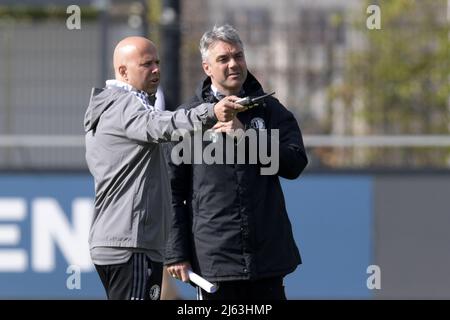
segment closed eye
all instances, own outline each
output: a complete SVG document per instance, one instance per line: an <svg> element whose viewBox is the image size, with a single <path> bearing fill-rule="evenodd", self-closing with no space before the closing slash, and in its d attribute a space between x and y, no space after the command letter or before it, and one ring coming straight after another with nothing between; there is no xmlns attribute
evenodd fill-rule
<svg viewBox="0 0 450 320"><path fill-rule="evenodd" d="M149 61L145 62L142 64L141 65L145 67L149 67L153 65L154 64L158 65L159 67L160 63L160 60L156 60L154 61Z"/></svg>

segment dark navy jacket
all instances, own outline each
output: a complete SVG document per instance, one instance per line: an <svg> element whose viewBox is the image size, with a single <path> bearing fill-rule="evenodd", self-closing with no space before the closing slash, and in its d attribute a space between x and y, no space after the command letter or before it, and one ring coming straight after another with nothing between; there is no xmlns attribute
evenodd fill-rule
<svg viewBox="0 0 450 320"><path fill-rule="evenodd" d="M190 164L170 165L171 169L170 175L172 192L172 221L166 249L165 265L186 260L191 263L194 271L211 281L244 280L286 275L294 271L301 262L301 258L293 237L291 225L286 211L285 202L279 178L296 179L308 163L300 129L294 116L275 98L269 97L259 106L238 114L238 118L246 128L266 128L270 134L271 129L279 129L279 172L274 175L261 175L261 164ZM207 78L196 91L196 96L188 103L180 107L189 109L203 102L214 102L215 100L210 88L210 78ZM260 84L249 72L243 87L246 95L257 96L264 93ZM203 148L213 142L204 141Z"/></svg>

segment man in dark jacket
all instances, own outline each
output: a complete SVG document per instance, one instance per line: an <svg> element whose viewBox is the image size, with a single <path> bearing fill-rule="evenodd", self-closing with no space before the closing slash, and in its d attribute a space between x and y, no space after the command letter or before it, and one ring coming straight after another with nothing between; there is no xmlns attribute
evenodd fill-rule
<svg viewBox="0 0 450 320"><path fill-rule="evenodd" d="M187 282L189 268L219 286L216 293L208 293L198 287L198 298L208 300L241 299L286 299L283 284L284 276L294 271L301 262L300 254L294 241L290 222L286 211L284 198L280 183L279 176L289 179L296 179L308 163L300 130L294 117L276 98L268 97L256 107L240 113L231 121L217 123L214 127L216 133L229 135L239 129L245 131L254 130L258 140L267 139L273 142L273 136L279 137L275 144L267 142L272 156L279 156L279 168L275 174L264 175L261 170L266 164L249 162L247 153L246 163L224 161L211 164L171 164L172 212L173 216L166 251L165 263L171 276ZM243 46L235 29L227 24L205 33L200 42L203 69L208 77L199 87L194 98L182 108L190 109L202 103L219 101L223 96L234 95L241 97L263 95L264 91L258 81L247 70ZM216 141L203 141L202 151ZM244 138L234 144L249 143ZM224 147L224 160L227 153Z"/></svg>

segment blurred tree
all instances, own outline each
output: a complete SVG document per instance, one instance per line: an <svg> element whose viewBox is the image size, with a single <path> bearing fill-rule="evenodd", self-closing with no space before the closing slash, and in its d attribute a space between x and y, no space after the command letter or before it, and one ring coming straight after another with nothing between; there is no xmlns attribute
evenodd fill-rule
<svg viewBox="0 0 450 320"><path fill-rule="evenodd" d="M346 111L352 114L351 123L347 128L350 134L422 134L448 134L450 121L448 104L450 93L449 79L450 71L450 59L449 22L446 17L447 7L447 0L395 0L373 1L368 0L363 8L364 12L354 24L354 29L362 36L363 44L351 52L348 56L344 82L330 90L331 96L345 105ZM428 166L438 167L449 166L449 148L378 148L361 151L351 150L340 165L353 165L358 164L366 166L398 166L407 167ZM381 30L369 30L366 26L366 20L370 15L365 13L367 7L372 4L377 4L381 9Z"/></svg>

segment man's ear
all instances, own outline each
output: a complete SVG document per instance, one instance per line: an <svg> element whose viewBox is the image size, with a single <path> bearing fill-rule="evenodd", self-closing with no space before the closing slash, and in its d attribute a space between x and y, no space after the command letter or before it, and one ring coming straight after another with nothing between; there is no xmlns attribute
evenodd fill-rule
<svg viewBox="0 0 450 320"><path fill-rule="evenodd" d="M203 69L205 73L207 76L211 76L211 72L209 63L204 61L203 60L202 65Z"/></svg>
<svg viewBox="0 0 450 320"><path fill-rule="evenodd" d="M127 70L126 66L122 65L120 67L119 65L118 71L119 69L119 73L122 78L126 80L128 80L127 77Z"/></svg>

